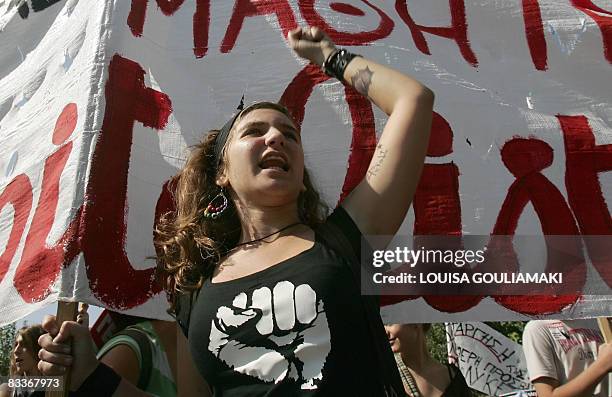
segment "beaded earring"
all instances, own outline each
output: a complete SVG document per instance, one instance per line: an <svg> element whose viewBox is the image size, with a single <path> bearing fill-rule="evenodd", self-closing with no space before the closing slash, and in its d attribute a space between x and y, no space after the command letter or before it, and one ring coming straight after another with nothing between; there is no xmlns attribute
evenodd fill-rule
<svg viewBox="0 0 612 397"><path fill-rule="evenodd" d="M204 217L211 219L215 219L219 217L228 207L228 201L222 188L219 193L210 201L204 212Z"/></svg>

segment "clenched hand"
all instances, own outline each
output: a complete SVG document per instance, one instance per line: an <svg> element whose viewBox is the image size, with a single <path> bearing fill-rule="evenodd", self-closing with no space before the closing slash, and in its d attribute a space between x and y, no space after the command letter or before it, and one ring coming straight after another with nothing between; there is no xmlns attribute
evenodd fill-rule
<svg viewBox="0 0 612 397"><path fill-rule="evenodd" d="M291 48L295 51L297 55L319 66L321 66L328 56L336 50L336 47L330 38L325 33L322 29L310 26L312 27L299 27L289 32L288 36L288 40Z"/></svg>

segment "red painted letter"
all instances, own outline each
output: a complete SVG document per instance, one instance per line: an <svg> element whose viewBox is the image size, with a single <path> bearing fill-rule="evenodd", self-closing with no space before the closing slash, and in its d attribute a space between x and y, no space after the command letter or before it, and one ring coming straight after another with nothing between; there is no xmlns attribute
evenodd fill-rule
<svg viewBox="0 0 612 397"><path fill-rule="evenodd" d="M32 204L32 187L28 177L24 174L20 174L11 181L0 195L0 213L7 204L11 204L14 210L13 221L10 234L4 251L0 257L0 281L1 283L12 261L18 246L31 210Z"/></svg>
<svg viewBox="0 0 612 397"><path fill-rule="evenodd" d="M413 206L415 215L414 234L416 247L427 243L417 243L418 235L446 235L461 236L462 232L461 215L461 206L459 192L459 168L452 162L444 164L425 164L414 199ZM453 133L449 123L438 113L434 112L429 145L427 153L427 157L442 157L452 153ZM429 305L440 311L451 313L465 311L476 305L482 300L482 296L425 296L424 298Z"/></svg>
<svg viewBox="0 0 612 397"><path fill-rule="evenodd" d="M545 39L540 7L537 0L522 0L523 14L525 25L526 35L533 63L537 70L547 70L547 44ZM602 35L605 58L612 64L612 12L604 10L596 5L590 0L571 0L572 5L592 18L598 24Z"/></svg>
<svg viewBox="0 0 612 397"><path fill-rule="evenodd" d="M453 162L445 164L425 164L413 202L415 216L414 235L461 235L461 208L459 196L459 169ZM452 153L453 133L447 121L434 111L430 140L427 153L428 157L442 157Z"/></svg>
<svg viewBox="0 0 612 397"><path fill-rule="evenodd" d="M197 59L206 55L208 48L208 37L210 21L210 0L197 0L196 4L196 8L193 19L194 53ZM128 16L127 22L133 35L137 37L142 36L147 8L149 0L132 0L131 10ZM185 0L156 0L158 6L165 15L169 16L174 14L182 5Z"/></svg>
<svg viewBox="0 0 612 397"><path fill-rule="evenodd" d="M557 116L560 122L563 134L566 154L566 174L565 179L570 205L577 219L583 235L612 235L612 219L601 189L597 173L612 171L612 145L596 145L594 135L585 116ZM612 286L612 266L610 266L610 247L603 247L586 237L585 241L592 263L606 282L608 286Z"/></svg>
<svg viewBox="0 0 612 397"><path fill-rule="evenodd" d="M126 239L127 185L134 123L138 121L149 127L160 130L164 128L172 111L170 99L160 92L144 86L144 70L135 62L115 54L109 66L109 76L105 91L106 105L104 120L91 164L91 171L86 193L86 203L83 215L84 232L82 238L82 248L85 258L87 271L92 291L97 298L114 308L125 309L141 304L161 289L155 280L155 269L135 270L130 263L124 248Z"/></svg>
<svg viewBox="0 0 612 397"><path fill-rule="evenodd" d="M246 17L250 17L260 15L276 14L276 15L285 38L289 31L297 27L297 23L292 10L289 4L286 0L270 0L266 1L248 0L236 0L230 22L220 48L222 53L229 53L233 48L244 21Z"/></svg>
<svg viewBox="0 0 612 397"><path fill-rule="evenodd" d="M423 34L425 32L454 40L457 44L462 55L467 62L475 67L479 64L476 56L472 50L467 35L467 24L465 14L465 6L463 0L449 0L451 15L451 25L447 27L429 27L416 24L410 15L406 4L406 0L397 0L395 6L399 15L409 28L416 46L424 54L431 55L428 44Z"/></svg>
<svg viewBox="0 0 612 397"><path fill-rule="evenodd" d="M523 15L527 40L532 60L537 70L547 70L547 45L544 34L543 25L540 8L537 0L522 0Z"/></svg>
<svg viewBox="0 0 612 397"><path fill-rule="evenodd" d="M348 86L345 86L345 94L350 111L353 124L353 129L348 168L343 185L339 201L340 203L364 177L376 147L376 137L373 112L370 102L364 97ZM317 67L310 63L296 75L281 97L280 102L286 105L291 112L297 124L302 124L306 103L316 85L330 78Z"/></svg>
<svg viewBox="0 0 612 397"><path fill-rule="evenodd" d="M601 31L604 49L604 54L607 60L612 64L612 12L603 9L594 4L591 0L571 0L572 5L592 18L598 25ZM602 14L606 14L608 16L600 15Z"/></svg>
<svg viewBox="0 0 612 397"><path fill-rule="evenodd" d="M49 287L57 277L66 256L71 250L66 247L67 241L75 238L75 230L70 228L53 246L47 246L46 241L55 219L59 196L59 182L69 156L72 150L73 142L68 142L47 158L44 165L40 197L25 241L24 248L13 282L17 290L25 301L34 302L42 300L50 291ZM63 145L75 129L78 117L76 104L71 103L65 107L57 120L52 137L52 142L57 145Z"/></svg>
<svg viewBox="0 0 612 397"><path fill-rule="evenodd" d="M312 26L317 26L325 30L331 39L338 45L363 45L385 38L392 32L394 25L393 20L380 9L366 0L362 0L366 5L378 13L380 20L379 24L375 30L363 32L353 33L336 30L326 22L324 18L316 11L314 4L314 0L300 0L299 3L300 10L307 23ZM362 16L366 13L353 6L342 3L331 3L329 7L340 13L355 16Z"/></svg>
<svg viewBox="0 0 612 397"><path fill-rule="evenodd" d="M521 215L527 203L531 202L542 226L543 235L579 235L578 228L569 207L560 191L540 172L552 164L553 158L553 149L546 143L537 139L514 138L503 145L501 154L503 162L516 179L510 187L503 203L493 231L493 235L514 235ZM551 295L515 296L510 295L494 297L497 302L510 309L524 314L536 314L555 313L580 299L578 295ZM573 247L565 247L566 252L570 250L573 254L571 259L566 255L554 264L555 268L564 271L573 270L574 282L581 285L572 285L573 292L583 286L586 275L586 267L582 253L581 244L576 240ZM519 265L517 260L504 262L505 271L517 271ZM549 249L547 269L554 262L554 257ZM511 252L511 256L517 257Z"/></svg>

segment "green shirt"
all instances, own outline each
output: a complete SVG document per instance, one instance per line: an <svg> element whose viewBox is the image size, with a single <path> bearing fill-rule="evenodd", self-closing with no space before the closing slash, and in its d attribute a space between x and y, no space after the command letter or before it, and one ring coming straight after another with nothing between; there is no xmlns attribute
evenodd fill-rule
<svg viewBox="0 0 612 397"><path fill-rule="evenodd" d="M156 333L150 321L143 322L127 327L130 328L135 328L145 333L148 337L151 343L152 360L151 367L151 374L147 385L144 391L155 396L166 397L173 397L177 395L176 386L164 347L159 337ZM105 354L113 348L119 345L128 345L135 353L139 363L139 367L142 368L142 354L138 344L134 339L127 335L117 335L110 339L99 351L97 356L99 360Z"/></svg>

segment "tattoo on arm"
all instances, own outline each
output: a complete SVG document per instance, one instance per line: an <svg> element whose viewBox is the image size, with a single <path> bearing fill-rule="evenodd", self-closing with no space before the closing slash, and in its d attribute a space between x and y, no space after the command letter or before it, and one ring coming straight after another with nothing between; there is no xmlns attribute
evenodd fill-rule
<svg viewBox="0 0 612 397"><path fill-rule="evenodd" d="M360 93L367 97L369 88L370 87L373 73L366 65L365 69L361 69L356 72L351 78L351 85Z"/></svg>
<svg viewBox="0 0 612 397"><path fill-rule="evenodd" d="M376 157L372 159L371 163L366 175L366 180L370 181L369 180L378 174L382 166L382 164L388 153L388 149L386 149L380 144L377 145Z"/></svg>

